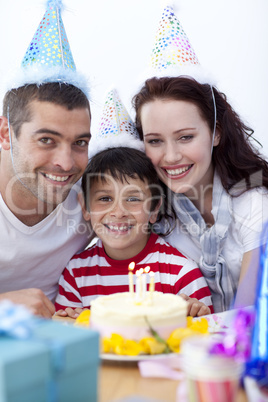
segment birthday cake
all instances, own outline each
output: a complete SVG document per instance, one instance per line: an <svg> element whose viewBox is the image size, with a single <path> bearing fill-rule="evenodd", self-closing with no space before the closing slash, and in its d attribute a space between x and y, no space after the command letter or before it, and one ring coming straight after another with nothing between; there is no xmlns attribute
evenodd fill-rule
<svg viewBox="0 0 268 402"><path fill-rule="evenodd" d="M155 291L150 295L141 301L137 302L134 296L129 292L118 293L106 296L101 296L91 302L90 326L101 334L102 337L110 337L113 333L118 334L127 339L131 339L137 341L145 337L151 336L150 328L156 331L162 338L166 340L174 329L186 326L187 302L179 296L172 294L165 294Z"/></svg>

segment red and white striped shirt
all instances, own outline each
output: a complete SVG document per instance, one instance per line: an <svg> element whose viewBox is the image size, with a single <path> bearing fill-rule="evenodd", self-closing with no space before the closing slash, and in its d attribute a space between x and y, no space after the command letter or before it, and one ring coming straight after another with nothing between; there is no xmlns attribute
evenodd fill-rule
<svg viewBox="0 0 268 402"><path fill-rule="evenodd" d="M91 301L101 295L108 295L120 292L127 292L129 289L128 266L132 261L136 263L134 272L149 265L151 271L155 272L155 290L165 293L171 293L175 294L184 293L191 297L196 298L208 306L213 310L210 290L201 272L194 262L188 259L184 256L175 248L171 246L160 237L152 233L144 249L136 256L127 260L115 260L108 257L105 252L100 238L95 245L88 249L78 254L74 255L61 275L59 282L59 291L55 304L56 310L63 309L70 307L90 308ZM149 284L149 277L147 274L147 291ZM134 276L134 289L135 287L135 274Z"/></svg>

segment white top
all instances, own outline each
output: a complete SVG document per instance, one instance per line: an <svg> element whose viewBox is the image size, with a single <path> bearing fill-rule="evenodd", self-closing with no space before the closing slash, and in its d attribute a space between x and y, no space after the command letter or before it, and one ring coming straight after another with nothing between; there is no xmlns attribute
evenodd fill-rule
<svg viewBox="0 0 268 402"><path fill-rule="evenodd" d="M72 256L77 252L85 248L88 242L90 231L88 225L83 219L81 209L77 199L77 188L74 186L65 201L61 204L48 216L36 225L29 227L24 224L14 216L5 203L0 195L0 282L0 293L16 290L30 288L40 288L54 302L58 289L58 281L61 273Z"/></svg>
<svg viewBox="0 0 268 402"><path fill-rule="evenodd" d="M232 197L232 202L231 209L232 220L228 230L227 235L222 252L228 268L230 269L233 280L237 288L240 273L243 254L257 248L266 241L262 233L266 221L268 224L268 191L263 188L259 189L252 189L237 197ZM198 264L201 256L201 248L199 243L195 243L189 236L185 229L177 222L174 231L169 235L165 237L166 241L181 251L185 255L192 259Z"/></svg>

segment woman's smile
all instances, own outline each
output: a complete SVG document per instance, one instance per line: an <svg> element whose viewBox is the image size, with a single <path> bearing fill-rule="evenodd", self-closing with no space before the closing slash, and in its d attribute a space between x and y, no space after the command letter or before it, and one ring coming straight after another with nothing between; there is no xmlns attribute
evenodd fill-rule
<svg viewBox="0 0 268 402"><path fill-rule="evenodd" d="M179 167L178 166L162 167L162 169L165 173L166 171L166 175L171 178L181 178L186 176L192 167L194 165L192 164L188 165Z"/></svg>

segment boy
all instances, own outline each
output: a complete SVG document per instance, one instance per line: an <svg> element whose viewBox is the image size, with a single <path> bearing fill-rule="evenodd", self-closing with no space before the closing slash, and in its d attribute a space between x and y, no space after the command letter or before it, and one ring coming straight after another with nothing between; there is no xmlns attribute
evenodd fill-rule
<svg viewBox="0 0 268 402"><path fill-rule="evenodd" d="M120 146L103 150L95 155L90 161L82 179L82 186L83 194L80 199L85 220L90 221L94 231L99 238L96 244L81 253L75 255L64 270L59 282L59 292L55 304L57 315L68 316L75 318L80 313L82 308L90 308L91 301L99 296L128 291L128 265L133 261L137 269L149 266L155 275L155 290L167 293L179 294L189 301L188 314L192 316L198 316L210 313L213 308L209 289L200 271L193 262L184 257L178 250L172 247L157 235L151 232L150 226L156 222L161 203L162 192L156 172L150 160L144 153L137 149Z"/></svg>

